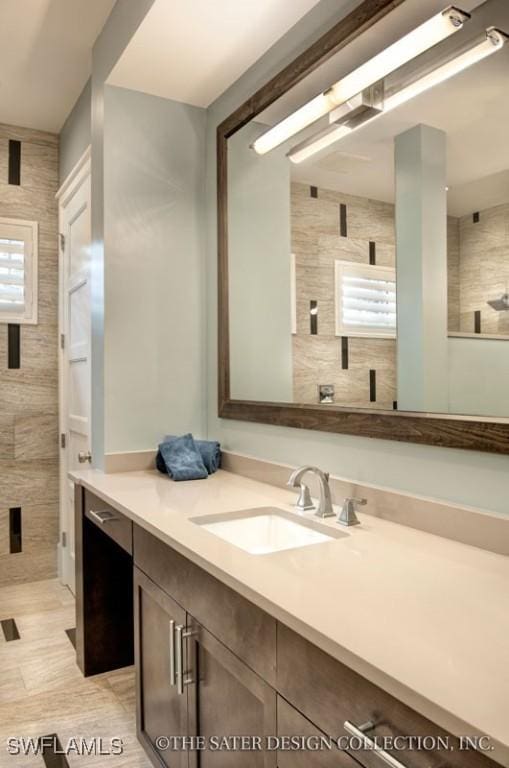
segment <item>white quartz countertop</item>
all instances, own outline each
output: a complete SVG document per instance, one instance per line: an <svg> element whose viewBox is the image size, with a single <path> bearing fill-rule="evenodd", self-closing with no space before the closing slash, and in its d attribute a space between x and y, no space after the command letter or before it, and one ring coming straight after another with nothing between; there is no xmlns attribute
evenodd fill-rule
<svg viewBox="0 0 509 768"><path fill-rule="evenodd" d="M263 555L252 555L211 534L187 518L272 505L290 511L295 493L220 470L206 480L176 483L154 471L105 474L95 470L72 472L71 477L150 532L306 638L433 721L457 735L489 735L495 749L488 755L509 767L509 558L359 513L362 525L342 529L348 535L320 544ZM334 517L321 523L337 528Z"/></svg>

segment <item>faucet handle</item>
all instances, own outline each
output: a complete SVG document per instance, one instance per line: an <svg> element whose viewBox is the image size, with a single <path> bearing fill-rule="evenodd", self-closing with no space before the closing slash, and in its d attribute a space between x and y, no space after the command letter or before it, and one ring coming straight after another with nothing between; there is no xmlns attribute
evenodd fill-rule
<svg viewBox="0 0 509 768"><path fill-rule="evenodd" d="M300 487L299 495L295 505L297 509L303 511L316 509L311 498L309 487L305 484L301 482Z"/></svg>
<svg viewBox="0 0 509 768"><path fill-rule="evenodd" d="M343 505L340 514L338 515L337 522L342 525L349 526L361 524L356 515L356 505L363 506L367 504L367 499L363 498L349 497L345 497Z"/></svg>

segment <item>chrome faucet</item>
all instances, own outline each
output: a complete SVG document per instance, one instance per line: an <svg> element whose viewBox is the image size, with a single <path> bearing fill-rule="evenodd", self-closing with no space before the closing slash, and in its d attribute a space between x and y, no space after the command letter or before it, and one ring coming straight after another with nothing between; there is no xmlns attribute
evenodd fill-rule
<svg viewBox="0 0 509 768"><path fill-rule="evenodd" d="M308 499L307 487L301 481L304 475L309 472L313 473L318 477L320 490L320 494L319 505L315 515L322 518L330 517L335 515L333 508L329 484L329 474L322 471L318 468L313 466L304 466L295 470L291 475L287 483L288 487L300 487L301 490L297 504L299 508L304 509L309 508L298 503L304 496Z"/></svg>
<svg viewBox="0 0 509 768"><path fill-rule="evenodd" d="M356 508L358 504L362 506L367 504L367 499L364 498L360 499L347 497L344 501L341 511L338 516L337 521L340 524L347 526L351 526L361 524L356 515Z"/></svg>

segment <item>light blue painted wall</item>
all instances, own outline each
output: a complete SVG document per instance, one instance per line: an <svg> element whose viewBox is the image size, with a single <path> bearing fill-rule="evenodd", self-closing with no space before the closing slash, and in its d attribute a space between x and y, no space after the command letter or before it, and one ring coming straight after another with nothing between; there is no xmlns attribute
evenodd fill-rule
<svg viewBox="0 0 509 768"><path fill-rule="evenodd" d="M92 432L93 466L103 467L105 451L152 449L164 432L193 430L198 436L206 433L206 409L204 257L204 231L205 111L192 107L106 85L107 78L155 0L120 0L115 6L93 47L91 79L64 126L63 168L67 171L76 163L87 143L92 145Z"/></svg>
<svg viewBox="0 0 509 768"><path fill-rule="evenodd" d="M397 393L398 407L407 411L443 412L448 410L447 294L446 167L446 133L421 123L397 135L394 143L397 283Z"/></svg>
<svg viewBox="0 0 509 768"><path fill-rule="evenodd" d="M232 398L255 400L292 401L292 376L291 293L290 260L291 245L290 230L290 170L285 150L276 150L262 157L257 156L250 146L265 128L257 123L249 123L229 141L228 162L229 208L229 247L235 256L229 264L230 304L230 344L232 365L229 373Z"/></svg>
<svg viewBox="0 0 509 768"><path fill-rule="evenodd" d="M337 2L323 0L255 65L209 108L207 128L208 294L208 365L209 409L208 414L209 436L220 439L224 447L259 457L296 464L315 463L335 474L361 482L377 483L388 487L505 513L509 513L509 457L387 441L375 440L217 419L217 315L215 134L217 125L238 106L314 40L345 12L345 5L351 8L355 3L343 4L340 9ZM373 47L380 43L380 36L370 36ZM350 66L356 66L355 56L350 56ZM365 47L358 55L367 55Z"/></svg>
<svg viewBox="0 0 509 768"><path fill-rule="evenodd" d="M105 293L104 367L105 385L105 452L152 449L164 434L191 431L197 436L205 435L206 380L203 331L205 322L204 269L204 224L205 110L126 89L106 86L104 119Z"/></svg>
<svg viewBox="0 0 509 768"><path fill-rule="evenodd" d="M474 413L487 416L507 417L509 413L509 341L483 338L455 338L448 338L449 396L450 411L457 413Z"/></svg>
<svg viewBox="0 0 509 768"><path fill-rule="evenodd" d="M114 7L93 47L91 87L91 124L92 168L91 182L92 246L91 273L91 366L92 370L91 399L92 453L94 467L102 468L104 464L105 442L105 372L104 368L105 302L104 290L105 272L104 224L105 217L104 204L104 100L105 84L114 66L155 0L119 0Z"/></svg>
<svg viewBox="0 0 509 768"><path fill-rule="evenodd" d="M59 155L59 171L60 185L66 179L91 142L91 80L89 79L84 87L73 108L69 114L60 132Z"/></svg>

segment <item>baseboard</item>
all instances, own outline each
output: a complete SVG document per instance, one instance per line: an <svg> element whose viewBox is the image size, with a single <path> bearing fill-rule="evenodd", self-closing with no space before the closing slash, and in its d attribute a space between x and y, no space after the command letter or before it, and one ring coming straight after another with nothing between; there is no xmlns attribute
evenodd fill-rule
<svg viewBox="0 0 509 768"><path fill-rule="evenodd" d="M122 472L139 471L143 471L155 469L156 450L145 450L143 451L120 452L105 454L104 471L107 474Z"/></svg>

